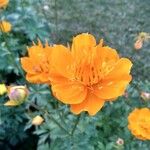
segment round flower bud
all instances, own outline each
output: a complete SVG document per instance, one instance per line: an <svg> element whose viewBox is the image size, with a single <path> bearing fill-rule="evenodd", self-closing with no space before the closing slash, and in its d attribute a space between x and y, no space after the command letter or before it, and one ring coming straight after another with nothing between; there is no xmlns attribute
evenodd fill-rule
<svg viewBox="0 0 150 150"><path fill-rule="evenodd" d="M37 116L33 118L32 123L34 125L41 125L42 124L44 120L41 116L37 115Z"/></svg>
<svg viewBox="0 0 150 150"><path fill-rule="evenodd" d="M137 50L141 49L143 45L143 40L139 39L134 43L134 48Z"/></svg>
<svg viewBox="0 0 150 150"><path fill-rule="evenodd" d="M11 23L7 21L1 21L0 24L0 29L2 32L6 32L6 33L11 31L12 27Z"/></svg>
<svg viewBox="0 0 150 150"><path fill-rule="evenodd" d="M5 84L0 84L0 95L2 95L6 93L7 92L7 88L6 88Z"/></svg>
<svg viewBox="0 0 150 150"><path fill-rule="evenodd" d="M12 100L20 100L18 101L23 100L27 97L28 94L28 91L26 87L24 86L14 86L10 87L8 94L9 98Z"/></svg>
<svg viewBox="0 0 150 150"><path fill-rule="evenodd" d="M120 138L118 138L116 142L117 145L123 145L124 144L124 140Z"/></svg>
<svg viewBox="0 0 150 150"><path fill-rule="evenodd" d="M28 91L26 87L27 86L10 86L12 87L8 87L8 96L10 100L3 105L8 106L16 106L21 104L25 101L27 97L29 92Z"/></svg>
<svg viewBox="0 0 150 150"><path fill-rule="evenodd" d="M150 93L146 92L141 92L141 95L140 95L142 99L146 101L150 100Z"/></svg>
<svg viewBox="0 0 150 150"><path fill-rule="evenodd" d="M49 11L49 6L48 5L44 5L43 9L47 11L48 9Z"/></svg>

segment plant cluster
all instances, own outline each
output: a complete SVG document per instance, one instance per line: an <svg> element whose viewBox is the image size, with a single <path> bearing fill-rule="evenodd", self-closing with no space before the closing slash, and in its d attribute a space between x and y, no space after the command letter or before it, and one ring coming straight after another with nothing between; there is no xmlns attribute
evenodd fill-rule
<svg viewBox="0 0 150 150"><path fill-rule="evenodd" d="M146 0L142 3L138 0L132 2L128 0L124 1L114 0L110 1L106 0L85 1L77 0L67 0L63 1L59 0L0 0L0 149L11 150L15 149L20 150L50 150L118 150L142 150L149 150L150 144L150 99L149 54L150 32L148 16L149 8L149 0Z"/></svg>

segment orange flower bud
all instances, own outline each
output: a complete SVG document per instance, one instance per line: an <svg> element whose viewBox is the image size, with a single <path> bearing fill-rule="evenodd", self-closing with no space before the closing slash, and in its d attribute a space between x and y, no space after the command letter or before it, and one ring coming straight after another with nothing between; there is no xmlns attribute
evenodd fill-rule
<svg viewBox="0 0 150 150"><path fill-rule="evenodd" d="M41 125L42 124L44 120L41 116L37 115L37 116L33 118L32 123L34 125Z"/></svg>
<svg viewBox="0 0 150 150"><path fill-rule="evenodd" d="M126 90L123 96L126 98L130 97L129 96L128 92Z"/></svg>
<svg viewBox="0 0 150 150"><path fill-rule="evenodd" d="M6 32L6 33L11 31L12 27L11 23L7 21L1 21L0 24L0 29L2 32Z"/></svg>
<svg viewBox="0 0 150 150"><path fill-rule="evenodd" d="M134 43L134 48L137 50L141 49L143 45L143 40L139 39Z"/></svg>

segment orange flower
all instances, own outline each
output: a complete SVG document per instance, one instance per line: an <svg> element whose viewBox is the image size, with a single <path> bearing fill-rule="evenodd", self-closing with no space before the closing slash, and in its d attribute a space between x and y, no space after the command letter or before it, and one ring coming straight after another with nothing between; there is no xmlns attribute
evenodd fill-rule
<svg viewBox="0 0 150 150"><path fill-rule="evenodd" d="M12 27L11 23L7 21L1 21L0 24L0 29L2 32L6 32L6 33L11 31Z"/></svg>
<svg viewBox="0 0 150 150"><path fill-rule="evenodd" d="M45 48L40 41L38 41L38 45L35 45L35 43L32 47L28 48L28 51L29 57L25 57L21 58L21 63L23 68L27 73L26 78L29 82L34 83L44 83L49 82L49 72L50 68L49 67L51 52L51 47L47 44L46 43Z"/></svg>
<svg viewBox="0 0 150 150"><path fill-rule="evenodd" d="M9 1L10 0L0 0L0 8L6 7Z"/></svg>
<svg viewBox="0 0 150 150"><path fill-rule="evenodd" d="M140 109L136 109L132 112L129 114L128 119L129 124L128 127L132 134L137 138L143 140L150 140L150 109L148 108L142 108Z"/></svg>
<svg viewBox="0 0 150 150"><path fill-rule="evenodd" d="M95 115L102 107L106 101L111 101L119 96L123 95L126 88L128 84L131 80L131 75L129 75L132 64L130 60L126 58L120 58L115 50L107 46L103 46L103 39L97 46L95 39L91 34L84 33L77 36L73 39L73 43L70 52L70 49L61 45L54 45L52 53L52 71L50 76L51 80L52 90L56 97L62 102L67 104L71 104L71 110L74 114L78 114L83 111L87 111L91 115Z"/></svg>

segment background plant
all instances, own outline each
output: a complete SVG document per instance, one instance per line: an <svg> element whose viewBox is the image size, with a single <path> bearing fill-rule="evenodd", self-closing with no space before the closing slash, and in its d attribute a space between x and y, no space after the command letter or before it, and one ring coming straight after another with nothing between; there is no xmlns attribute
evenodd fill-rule
<svg viewBox="0 0 150 150"><path fill-rule="evenodd" d="M139 149L149 150L150 145L150 141L142 141L135 139L127 129L127 115L136 107L150 107L150 101L144 101L140 96L140 92L145 91L150 93L150 79L149 75L150 69L149 62L150 46L149 42L145 42L141 50L136 51L134 48L134 44L137 36L141 31L150 33L149 19L150 1L146 0L142 2L138 0L131 1L127 0L96 0L92 1L88 0L30 0L11 0L7 8L1 12L1 19L7 19L13 26L12 31L3 35L0 32L0 82L8 85L15 84L24 85L26 84L30 92L28 102L18 107L4 107L3 105L7 100L6 96L0 97L0 148L7 149L36 149L43 150L50 149L58 150L71 149L80 150L87 149L108 150L119 149L118 145L116 145L117 138L121 138L125 141L123 147L125 150L136 149L141 150ZM19 58L26 55L26 46L31 45L32 41L37 41L37 37L45 42L46 39L51 43L64 43L66 46L68 41L75 35L82 32L89 32L95 35L98 39L103 38L106 44L118 50L118 51L122 56L130 58L134 64L132 70L133 80L127 91L128 95L120 97L118 101L112 103L106 104L104 108L94 117L90 117L86 114L82 114L73 136L68 136L63 130L59 128L57 124L50 119L46 112L40 111L30 104L34 104L51 114L70 131L73 129L75 120L78 118L71 114L66 106L56 101L50 92L48 85L33 85L28 83L24 77L24 73L21 68ZM46 120L41 126L32 126L31 121L36 115L40 115Z"/></svg>

